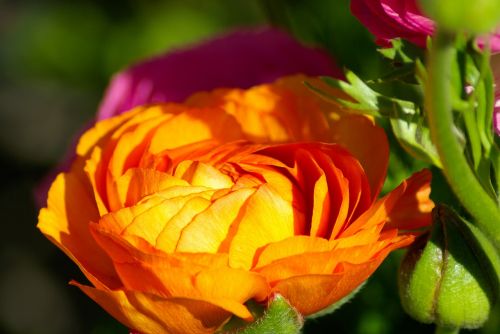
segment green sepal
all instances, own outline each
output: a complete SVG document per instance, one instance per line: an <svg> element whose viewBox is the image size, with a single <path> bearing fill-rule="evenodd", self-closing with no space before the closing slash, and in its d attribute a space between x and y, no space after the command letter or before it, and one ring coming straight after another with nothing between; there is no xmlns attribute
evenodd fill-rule
<svg viewBox="0 0 500 334"><path fill-rule="evenodd" d="M255 303L251 309L252 315L262 314L253 323L245 323L240 319L234 317L219 331L216 333L223 334L274 334L278 333L283 334L296 334L300 333L304 321L302 316L284 297L276 293L270 301L266 310L264 311Z"/></svg>

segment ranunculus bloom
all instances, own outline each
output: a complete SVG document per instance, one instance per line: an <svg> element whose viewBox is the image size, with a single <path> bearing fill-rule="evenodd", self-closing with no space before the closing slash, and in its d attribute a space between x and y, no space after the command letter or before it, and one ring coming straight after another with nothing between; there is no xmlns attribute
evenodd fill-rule
<svg viewBox="0 0 500 334"><path fill-rule="evenodd" d="M396 38L403 38L421 47L425 48L427 38L433 34L435 27L434 21L424 15L418 7L417 0L351 0L351 11L368 29L373 34L377 37L377 43L383 46L388 46L390 40ZM489 37L492 52L500 52L500 29ZM477 41L480 46L484 44L486 38L481 38Z"/></svg>
<svg viewBox="0 0 500 334"><path fill-rule="evenodd" d="M73 283L125 325L142 333L212 333L234 315L247 320L253 318L244 303L251 299L264 303L273 293L281 293L303 315L312 314L343 298L370 276L391 250L410 244L415 237L409 231L427 227L433 203L429 199L429 172L419 172L381 199L377 198L385 176L388 160L388 144L383 130L363 116L342 114L338 108L319 99L302 85L304 77L297 76L247 89L222 89L194 95L182 104L169 103L145 106L100 122L82 136L77 148L77 157L70 171L59 175L50 189L47 207L41 210L38 228L77 263L92 285Z"/></svg>

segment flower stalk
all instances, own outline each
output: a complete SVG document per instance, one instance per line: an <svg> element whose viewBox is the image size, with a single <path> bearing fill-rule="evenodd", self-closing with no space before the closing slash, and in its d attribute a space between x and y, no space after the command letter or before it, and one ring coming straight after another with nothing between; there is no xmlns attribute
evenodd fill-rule
<svg viewBox="0 0 500 334"><path fill-rule="evenodd" d="M494 243L500 250L500 210L496 203L485 191L466 160L463 149L458 140L454 131L454 125L450 86L451 66L454 61L454 33L438 29L436 36L429 54L429 62L428 66L429 78L426 87L426 110L432 139L437 148L443 167L443 171L452 189L461 203L474 218L478 226Z"/></svg>

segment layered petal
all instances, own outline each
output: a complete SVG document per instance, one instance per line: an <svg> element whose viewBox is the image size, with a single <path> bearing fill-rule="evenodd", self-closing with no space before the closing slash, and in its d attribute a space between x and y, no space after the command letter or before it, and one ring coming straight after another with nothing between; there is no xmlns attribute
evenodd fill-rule
<svg viewBox="0 0 500 334"><path fill-rule="evenodd" d="M109 313L129 328L138 330L142 333L159 334L169 333L174 334L195 334L212 333L229 318L230 313L206 301L186 298L164 298L146 293L120 290L114 291L96 289L91 287L72 282Z"/></svg>
<svg viewBox="0 0 500 334"><path fill-rule="evenodd" d="M99 216L96 204L92 201L91 190L81 177L72 173L67 174L60 174L53 183L49 192L47 208L41 209L37 227L55 244L65 252L72 260L76 262L92 283L96 286L100 287L104 285L111 288L120 286L120 282L110 260L104 252L98 247L89 230L89 224L93 221L97 221Z"/></svg>

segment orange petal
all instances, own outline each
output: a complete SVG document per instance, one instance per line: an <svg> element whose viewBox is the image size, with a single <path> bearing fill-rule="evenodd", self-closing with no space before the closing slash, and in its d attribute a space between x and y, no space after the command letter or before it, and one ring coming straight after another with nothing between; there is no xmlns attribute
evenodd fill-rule
<svg viewBox="0 0 500 334"><path fill-rule="evenodd" d="M431 223L431 212L434 207L434 203L429 197L431 191L430 184L432 175L429 170L423 170L414 174L408 179L404 181L407 185L404 193L401 198L397 201L389 216L387 227L397 228L403 230L414 230L429 226Z"/></svg>
<svg viewBox="0 0 500 334"><path fill-rule="evenodd" d="M188 99L186 103L193 106L206 106L222 108L237 119L246 137L254 142L277 143L310 140L328 141L328 124L321 109L325 103L308 90L303 83L307 78L301 75L296 76L284 78L273 83L256 86L246 90L238 89L220 89L207 93L198 93Z"/></svg>
<svg viewBox="0 0 500 334"><path fill-rule="evenodd" d="M348 188L349 208L346 223L348 223L355 219L370 206L372 202L370 186L364 170L359 161L354 158L350 153L338 145L322 145L321 148L327 155L331 162L326 161L326 165L332 162L335 167L339 169L344 179L348 180ZM319 155L320 159L323 155Z"/></svg>
<svg viewBox="0 0 500 334"><path fill-rule="evenodd" d="M129 120L139 114L144 108L138 108L135 110L130 112L124 113L117 117L110 118L99 122L95 124L92 128L86 131L81 137L77 146L77 155L83 157L88 157L92 149L97 146L104 141L107 141L113 132L119 127Z"/></svg>
<svg viewBox="0 0 500 334"><path fill-rule="evenodd" d="M215 108L211 109L207 109L189 108L183 107L183 111L170 119L170 120L159 126L152 139L149 149L150 152L154 154L170 149L176 148L193 143L210 139L215 139L221 142L228 142L241 139L244 139L240 126L234 118L223 110Z"/></svg>
<svg viewBox="0 0 500 334"><path fill-rule="evenodd" d="M92 221L98 221L99 215L96 205L92 200L91 191L81 178L72 173L67 174L59 174L50 189L48 196L48 207L41 210L37 227L55 244L60 248L85 272L91 273L87 276L94 285L99 286L105 285L111 288L121 285L113 266L107 255L98 245L90 234L89 225Z"/></svg>
<svg viewBox="0 0 500 334"><path fill-rule="evenodd" d="M347 248L369 244L375 243L376 241L380 239L380 235L383 228L384 228L385 222L382 222L377 225L370 226L359 230L352 235L351 236L338 238L334 240L336 248Z"/></svg>
<svg viewBox="0 0 500 334"><path fill-rule="evenodd" d="M328 237L328 235L337 235L346 223L349 214L350 198L349 184L350 180L345 177L340 169L339 170L332 160L334 158L335 152L331 157L324 152L315 148L311 150L314 152L314 158L325 173L328 183L328 190L330 198L331 207L331 216L323 221L323 233L317 236ZM311 235L313 231L311 228ZM315 207L314 210L318 210Z"/></svg>
<svg viewBox="0 0 500 334"><path fill-rule="evenodd" d="M311 220L311 225L310 236L316 236L323 237L327 234L330 227L331 222L330 211L330 196L328 186L324 173L314 184L313 209Z"/></svg>
<svg viewBox="0 0 500 334"><path fill-rule="evenodd" d="M254 267L262 267L276 260L300 254L314 252L321 252L330 250L333 248L333 244L327 240L323 238L309 236L305 236L295 236L276 242L264 246L258 257L257 263Z"/></svg>
<svg viewBox="0 0 500 334"><path fill-rule="evenodd" d="M399 186L384 197L380 199L368 210L347 228L341 235L341 237L351 236L361 229L376 225L385 222L389 222L385 228L396 228L404 230L412 230L430 225L430 212L435 204L428 198L429 192L430 172L425 170L414 174L414 175L408 179L402 182ZM394 211L394 215L391 222L391 217Z"/></svg>
<svg viewBox="0 0 500 334"><path fill-rule="evenodd" d="M212 333L230 317L230 313L206 301L186 298L162 298L151 294L121 290L109 291L100 290L73 282L71 283L77 286L86 294L124 325L133 330L138 330L142 333L155 334L207 334Z"/></svg>
<svg viewBox="0 0 500 334"><path fill-rule="evenodd" d="M115 211L123 207L134 205L144 197L175 186L189 186L188 182L172 176L168 174L151 169L136 168L132 168L127 170L125 174L118 178L115 185L117 192L119 204Z"/></svg>
<svg viewBox="0 0 500 334"><path fill-rule="evenodd" d="M243 304L248 300L254 298L261 300L267 296L269 288L265 279L256 273L225 267L226 256L217 254L212 255L210 260L208 253L202 257L198 254L169 255L158 252L156 254L143 252L120 238L100 229L98 225L94 224L93 229L96 239L109 254L126 288L130 290L153 293L165 297L185 297L206 300L242 318L249 319L251 315ZM225 289L220 289L222 283Z"/></svg>
<svg viewBox="0 0 500 334"><path fill-rule="evenodd" d="M230 177L222 173L222 172L208 164L197 161L185 160L177 165L174 176L187 181L194 186L202 186L215 189L231 188L234 183Z"/></svg>
<svg viewBox="0 0 500 334"><path fill-rule="evenodd" d="M273 291L281 294L304 316L313 314L327 307L343 298L354 290L372 274L382 261L381 257L369 262L357 265L351 265L342 272L329 275L307 275L291 277L279 282L273 287Z"/></svg>
<svg viewBox="0 0 500 334"><path fill-rule="evenodd" d="M366 117L357 115L348 115L341 118L332 124L332 128L333 142L337 143L343 146L355 157L359 160L363 167L368 178L373 199L377 197L383 184L387 170L389 155L389 148L386 136L384 130L380 127L376 126L371 120Z"/></svg>
<svg viewBox="0 0 500 334"><path fill-rule="evenodd" d="M196 216L207 209L212 203L211 201L200 197L194 197L189 199L179 211L169 220L168 220L157 238L155 247L167 253L174 252L176 248L182 231L194 218Z"/></svg>
<svg viewBox="0 0 500 334"><path fill-rule="evenodd" d="M317 312L331 305L346 296L354 290L372 274L392 250L406 246L414 240L414 236L402 236L396 237L387 244L384 248L373 254L373 258L367 261L350 263L346 262L340 263L340 267L336 267L336 272L330 275L303 275L291 277L278 282L273 287L272 291L282 294L302 314L306 316ZM346 257L351 257L349 250L342 251ZM361 257L361 252L362 248L359 248Z"/></svg>
<svg viewBox="0 0 500 334"><path fill-rule="evenodd" d="M356 263L363 263L369 261L374 254L375 254L387 244L386 242L382 242L344 249L336 249L318 252L310 252L299 254L276 260L265 266L253 270L263 275L273 285L280 281L296 276L311 275L331 274L337 271L336 267L343 262Z"/></svg>
<svg viewBox="0 0 500 334"><path fill-rule="evenodd" d="M203 199L208 200L213 192L208 190L207 192L197 193L181 197L176 197L171 199L167 199L148 209L134 217L131 223L123 230L122 234L124 237L131 236L137 236L142 238L152 245L155 245L160 234L170 219L172 219L186 204L191 199L197 197Z"/></svg>
<svg viewBox="0 0 500 334"><path fill-rule="evenodd" d="M137 125L150 119L154 119L160 117L166 118L170 115L164 115L161 107L138 107L131 111L109 119L98 122L95 126L84 133L80 139L77 149L77 158L73 167L79 170L84 168L94 188L96 201L101 215L108 212L108 201L106 189L107 183L112 181L107 180L108 166L114 152L117 139L122 135L133 130ZM122 156L130 150L125 150Z"/></svg>
<svg viewBox="0 0 500 334"><path fill-rule="evenodd" d="M404 193L407 186L404 181L402 184L385 196L377 201L366 211L340 234L339 238L347 237L353 235L362 229L364 229L386 222L390 213L393 209L395 205Z"/></svg>
<svg viewBox="0 0 500 334"><path fill-rule="evenodd" d="M101 147L94 147L90 153L90 157L86 160L85 160L83 169L87 176L92 187L94 199L96 203L100 215L103 215L109 212L106 188L105 171L105 167L103 153ZM78 162L73 164L73 168L72 169L76 171L78 167Z"/></svg>
<svg viewBox="0 0 500 334"><path fill-rule="evenodd" d="M290 203L285 201L267 185L262 185L248 200L241 215L240 221L229 248L229 262L231 267L238 268L248 269L252 266L256 252L261 247L273 242L282 240L294 235L294 223L295 219L303 219L294 210Z"/></svg>
<svg viewBox="0 0 500 334"><path fill-rule="evenodd" d="M177 246L176 251L181 252L201 252L214 253L218 251L222 243L226 238L231 225L235 223L238 218L241 214L242 208L247 205L246 203L248 199L255 191L254 189L239 189L224 196L215 201L208 209L196 216L182 231Z"/></svg>
<svg viewBox="0 0 500 334"><path fill-rule="evenodd" d="M338 247L337 241L326 243L311 242L312 240L306 243L300 242L295 244L300 247L306 245L308 249L304 249L304 253L298 253L294 254L290 252L291 255L280 253L277 251L270 255L281 255L288 256L277 259L274 259L264 266L253 269L255 271L265 276L272 286L281 281L295 276L314 275L326 275L344 271L345 264L362 264L389 253L393 249L405 246L412 242L414 236L397 236L397 234L392 234L372 243L356 245L351 247L343 248ZM382 238L381 234L377 234L378 237Z"/></svg>
<svg viewBox="0 0 500 334"><path fill-rule="evenodd" d="M230 268L219 267L219 268L204 270L197 274L194 283L197 289L203 293L204 298L223 298L232 299L240 302L244 302L250 299L254 298L259 301L263 300L268 296L269 288L266 281L262 276L252 272Z"/></svg>
<svg viewBox="0 0 500 334"><path fill-rule="evenodd" d="M292 177L284 167L273 165L279 161L267 161L273 158L264 157L264 162L260 162L261 156L255 154L250 157L255 161L250 161L242 163L238 163L238 167L240 167L247 173L251 175L257 175L264 180L259 184L266 183L276 191L285 200L292 203L294 207L302 211L304 211L303 195L296 185L293 181Z"/></svg>

